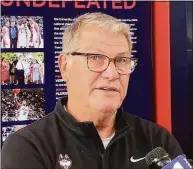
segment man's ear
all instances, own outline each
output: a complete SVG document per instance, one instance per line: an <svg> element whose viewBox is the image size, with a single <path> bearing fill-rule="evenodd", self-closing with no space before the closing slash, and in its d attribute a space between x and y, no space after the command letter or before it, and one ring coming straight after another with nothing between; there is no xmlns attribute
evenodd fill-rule
<svg viewBox="0 0 193 169"><path fill-rule="evenodd" d="M69 78L69 73L67 67L67 56L63 54L60 54L58 58L58 64L61 74L62 77L65 82L67 82Z"/></svg>

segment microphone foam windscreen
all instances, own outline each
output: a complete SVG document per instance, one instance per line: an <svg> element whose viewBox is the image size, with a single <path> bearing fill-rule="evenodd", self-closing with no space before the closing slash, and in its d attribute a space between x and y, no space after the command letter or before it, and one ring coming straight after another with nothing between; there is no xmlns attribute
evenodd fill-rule
<svg viewBox="0 0 193 169"><path fill-rule="evenodd" d="M145 160L148 165L150 165L154 162L155 162L163 157L168 155L166 151L161 147L158 147L156 148L151 151L145 156Z"/></svg>

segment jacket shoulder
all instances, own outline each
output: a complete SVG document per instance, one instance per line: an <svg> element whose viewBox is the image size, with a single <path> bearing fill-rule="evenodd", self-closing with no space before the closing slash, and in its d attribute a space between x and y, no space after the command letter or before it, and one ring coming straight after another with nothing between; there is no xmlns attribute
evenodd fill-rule
<svg viewBox="0 0 193 169"><path fill-rule="evenodd" d="M168 152L171 157L172 158L177 156L183 154L183 152L178 142L174 136L166 129L164 127L157 124L151 121L146 120L141 118L137 116L132 115L128 113L125 113L125 117L128 122L134 130L135 137L137 138L137 136L140 140L144 140L144 142L147 141L145 142L153 147L151 148L162 147Z"/></svg>
<svg viewBox="0 0 193 169"><path fill-rule="evenodd" d="M41 155L38 150L37 152L36 146L33 142L26 137L22 137L22 136L17 134L18 132L15 133L10 135L5 141L3 145L1 154L2 162L2 169L13 168L29 169L33 168L37 168L44 169L45 167ZM24 132L26 131L24 130L23 130Z"/></svg>
<svg viewBox="0 0 193 169"><path fill-rule="evenodd" d="M53 112L48 115L37 121L17 131L9 136L5 141L2 148L2 158L5 162L3 164L4 168L13 168L11 167L20 168L26 168L24 169L33 168L48 168L44 166L49 166L50 164L46 163L51 160L47 158L49 158L54 151L54 147L56 146L54 141L52 141L56 136L57 132L55 131L57 127L56 126L56 117ZM46 157L45 154L50 154ZM19 156L18 154L19 151Z"/></svg>

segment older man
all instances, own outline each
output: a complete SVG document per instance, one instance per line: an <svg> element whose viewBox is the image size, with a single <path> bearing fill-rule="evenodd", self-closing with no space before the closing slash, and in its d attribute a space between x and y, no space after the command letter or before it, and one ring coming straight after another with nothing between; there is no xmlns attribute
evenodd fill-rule
<svg viewBox="0 0 193 169"><path fill-rule="evenodd" d="M15 20L11 20L11 27L10 25L9 30L10 36L9 34L10 38L10 48L17 48L18 36L18 29L16 25L15 24Z"/></svg>
<svg viewBox="0 0 193 169"><path fill-rule="evenodd" d="M131 58L132 43L131 40L131 34L127 25L108 15L100 13L90 13L78 17L72 25L64 31L63 46L63 50L59 58L59 66L63 79L67 82L68 97L59 100L54 111L49 115L27 127L18 131L7 139L2 150L2 158L3 168L23 168L27 169L31 168L50 169L104 169L149 168L145 162L144 157L151 150L159 146L163 147L169 154L173 158L183 153L175 138L165 130L155 124L123 112L121 105L126 95L130 76L135 67L137 59Z"/></svg>

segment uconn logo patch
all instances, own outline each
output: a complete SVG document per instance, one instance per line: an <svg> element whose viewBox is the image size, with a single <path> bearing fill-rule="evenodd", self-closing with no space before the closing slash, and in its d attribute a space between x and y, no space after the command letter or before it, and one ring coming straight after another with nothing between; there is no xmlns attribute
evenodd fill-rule
<svg viewBox="0 0 193 169"><path fill-rule="evenodd" d="M62 155L64 154L60 154L58 160L58 162L61 168L64 169L70 169L71 165L72 167L72 162L69 156L66 154Z"/></svg>

